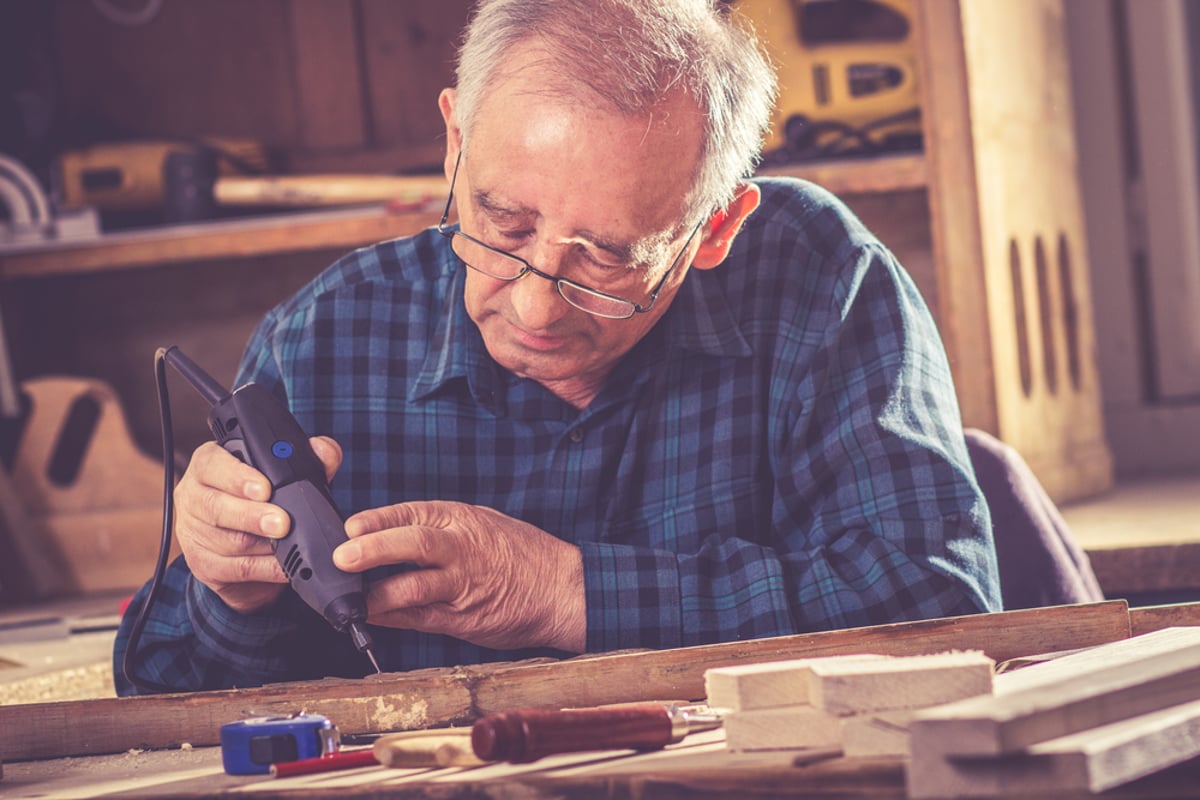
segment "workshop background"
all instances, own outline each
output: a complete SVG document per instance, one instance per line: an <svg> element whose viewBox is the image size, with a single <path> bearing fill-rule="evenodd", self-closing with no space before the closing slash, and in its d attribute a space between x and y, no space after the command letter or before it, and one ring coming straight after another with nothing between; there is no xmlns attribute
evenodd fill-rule
<svg viewBox="0 0 1200 800"><path fill-rule="evenodd" d="M242 347L261 314L351 248L435 223L445 192L437 92L452 81L454 48L470 2L370 0L5 0L0 3L0 558L0 607L20 608L33 599L122 596L149 577L158 547L162 497L160 418L152 362L156 348L177 344L223 383L232 381ZM1200 473L1200 2L1164 0L730 0L752 18L780 67L780 111L762 170L814 179L842 196L901 258L924 291L947 341L966 423L992 432L1023 454L1085 542L1103 550L1115 524L1124 540L1179 535L1200 548L1195 499ZM177 463L208 437L205 402L171 379ZM1098 571L1108 594L1195 589L1165 581L1136 588L1114 565Z"/></svg>

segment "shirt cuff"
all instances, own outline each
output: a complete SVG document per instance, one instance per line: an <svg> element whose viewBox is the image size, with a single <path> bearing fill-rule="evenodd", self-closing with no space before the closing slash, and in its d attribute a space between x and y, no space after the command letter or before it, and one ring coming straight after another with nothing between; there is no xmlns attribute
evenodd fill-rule
<svg viewBox="0 0 1200 800"><path fill-rule="evenodd" d="M635 648L673 648L682 645L682 602L678 564L674 554L623 545L584 542L581 546L585 585L588 652L599 652Z"/></svg>
<svg viewBox="0 0 1200 800"><path fill-rule="evenodd" d="M212 589L190 575L187 596L188 612L198 642L205 651L218 654L228 663L252 673L258 670L270 675L282 666L278 654L273 654L273 644L281 637L298 629L296 618L287 611L289 592L285 592L278 602L265 611L247 614L234 611Z"/></svg>

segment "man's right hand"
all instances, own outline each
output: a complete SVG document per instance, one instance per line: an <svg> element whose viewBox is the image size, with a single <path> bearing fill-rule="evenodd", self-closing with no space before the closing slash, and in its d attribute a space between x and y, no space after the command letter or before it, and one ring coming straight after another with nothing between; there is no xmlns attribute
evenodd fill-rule
<svg viewBox="0 0 1200 800"><path fill-rule="evenodd" d="M208 442L196 449L188 467L174 490L175 514L174 533L192 574L216 593L231 608L244 614L259 611L274 603L288 583L273 553L270 540L287 536L291 524L287 513L280 507L269 503L271 488L266 477L213 442ZM313 437L310 441L315 452L325 466L327 478L331 480L342 460L341 447L329 437Z"/></svg>

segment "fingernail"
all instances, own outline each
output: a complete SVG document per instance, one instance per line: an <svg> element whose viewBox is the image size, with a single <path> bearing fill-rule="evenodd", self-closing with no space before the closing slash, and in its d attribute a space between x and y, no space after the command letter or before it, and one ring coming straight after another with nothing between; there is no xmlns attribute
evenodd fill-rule
<svg viewBox="0 0 1200 800"><path fill-rule="evenodd" d="M248 499L264 501L268 499L270 494L269 489L261 481L249 481L245 484L244 493Z"/></svg>
<svg viewBox="0 0 1200 800"><path fill-rule="evenodd" d="M268 512L261 517L261 528L263 533L272 536L281 537L287 534L288 528L284 515L276 512Z"/></svg>

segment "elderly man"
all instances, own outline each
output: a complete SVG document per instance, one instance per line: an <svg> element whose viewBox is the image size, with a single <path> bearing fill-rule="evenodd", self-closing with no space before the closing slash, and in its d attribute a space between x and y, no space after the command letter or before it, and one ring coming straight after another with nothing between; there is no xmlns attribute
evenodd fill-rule
<svg viewBox="0 0 1200 800"><path fill-rule="evenodd" d="M338 567L369 576L369 619L380 664L387 671L637 647L662 648L997 609L999 594L988 512L971 472L945 354L932 321L909 277L886 249L831 195L796 180L750 180L774 98L774 78L752 35L716 0L483 0L469 24L454 87L439 96L447 137L445 168L460 222L350 253L264 319L246 350L239 380L255 380L287 400L327 467L349 538L334 554ZM184 555L169 568L127 679L118 668L118 690L215 688L369 672L367 660L291 592L268 544L289 530L263 476L212 443L198 448L176 491L176 534ZM115 648L119 668L129 636L128 618Z"/></svg>

